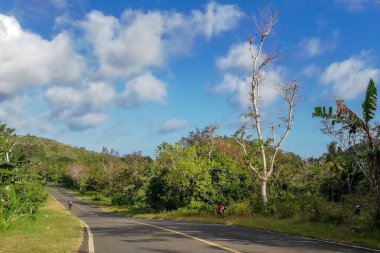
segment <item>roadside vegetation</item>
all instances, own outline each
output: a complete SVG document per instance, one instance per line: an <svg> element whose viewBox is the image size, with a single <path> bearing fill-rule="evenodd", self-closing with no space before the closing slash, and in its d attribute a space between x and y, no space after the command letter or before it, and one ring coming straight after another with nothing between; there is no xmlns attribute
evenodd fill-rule
<svg viewBox="0 0 380 253"><path fill-rule="evenodd" d="M46 203L32 219L24 219L14 223L5 230L5 229L0 230L0 253L41 253L46 252L69 253L76 253L82 240L82 227L78 219L70 214L67 210L55 200L49 196Z"/></svg>
<svg viewBox="0 0 380 253"><path fill-rule="evenodd" d="M326 152L319 157L302 158L296 154L282 150L281 145L288 135L293 125L293 111L298 90L298 82L292 81L281 89L287 110L284 117L276 115L280 122L274 122L268 129L264 129L260 120L266 114L261 112L259 91L262 83L263 68L278 57L270 53L262 53L264 40L269 36L277 19L276 13L258 28L258 35L249 38L253 68L250 79L251 105L248 112L241 114L247 124L242 125L232 136L218 136L218 126L212 124L201 129L197 128L173 143L165 142L158 146L154 158L144 156L139 152L122 155L115 149L104 147L100 153L88 151L80 147L71 147L54 141L33 136L13 136L13 131L2 125L0 158L2 159L0 174L0 229L8 230L25 219L39 221L39 209L47 198L42 186L50 182L62 185L118 213L150 218L193 219L259 228L312 237L380 248L380 123L373 121L376 111L377 91L373 80L363 80L369 82L362 109L363 117L358 116L342 100L337 100L335 114L332 108L316 107L312 116L322 119L321 131L332 138L332 142L326 147ZM215 217L215 207L218 203L227 206L226 218ZM280 134L274 134L278 129Z"/></svg>

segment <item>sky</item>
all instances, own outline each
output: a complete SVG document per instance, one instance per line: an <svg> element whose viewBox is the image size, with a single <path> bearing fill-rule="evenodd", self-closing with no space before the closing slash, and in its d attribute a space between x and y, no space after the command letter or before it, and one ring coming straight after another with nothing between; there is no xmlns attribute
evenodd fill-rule
<svg viewBox="0 0 380 253"><path fill-rule="evenodd" d="M303 157L317 157L324 153L330 140L320 132L321 122L311 116L315 106L333 105L334 98L342 99L360 115L365 90L370 78L380 85L380 0L291 0L273 1L223 0L216 1L140 0L127 1L117 0L1 0L0 5L0 121L15 129L18 135L34 135L99 152L105 147L119 151L121 155L139 151L154 158L156 147L164 142L173 143L197 128L201 129L211 124L219 124L218 135L230 136L243 124L240 115L248 110L249 96L246 81L251 69L248 37L255 34L254 16L263 8L270 7L281 12L274 34L264 44L263 53L267 55L274 47L281 58L266 67L263 74L261 117L264 130L286 112L277 88L294 80L301 84L295 112L294 127L282 146L283 150L293 152Z"/></svg>

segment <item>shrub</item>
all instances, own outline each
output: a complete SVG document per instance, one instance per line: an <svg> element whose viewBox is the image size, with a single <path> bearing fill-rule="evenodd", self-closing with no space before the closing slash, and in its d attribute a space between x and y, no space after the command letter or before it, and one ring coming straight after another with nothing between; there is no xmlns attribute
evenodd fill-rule
<svg viewBox="0 0 380 253"><path fill-rule="evenodd" d="M333 224L340 225L348 221L349 224L350 218L351 210L341 204L327 201L320 197L316 196L303 196L299 199L301 199L301 206L303 213L304 217L310 221L315 222L324 222Z"/></svg>
<svg viewBox="0 0 380 253"><path fill-rule="evenodd" d="M207 212L213 211L213 208L210 208L210 205L209 205L204 202L197 200L192 199L187 207L191 210L198 212L198 213Z"/></svg>
<svg viewBox="0 0 380 253"><path fill-rule="evenodd" d="M13 223L24 217L32 216L36 213L38 209L45 201L47 199L47 195L44 189L41 185L34 181L23 180L11 185L8 185L0 189L0 228L6 228Z"/></svg>
<svg viewBox="0 0 380 253"><path fill-rule="evenodd" d="M278 203L276 208L276 212L280 218L290 218L296 215L299 211L299 203L293 200L293 201L286 202L282 202Z"/></svg>
<svg viewBox="0 0 380 253"><path fill-rule="evenodd" d="M250 195L249 202L252 209L252 213L257 213L255 214L262 213L263 213L264 209L264 207L262 203L261 196L257 193L253 193Z"/></svg>
<svg viewBox="0 0 380 253"><path fill-rule="evenodd" d="M226 210L229 214L233 214L239 216L248 216L252 215L253 211L253 210L249 201L243 201L245 202L240 202L232 203Z"/></svg>

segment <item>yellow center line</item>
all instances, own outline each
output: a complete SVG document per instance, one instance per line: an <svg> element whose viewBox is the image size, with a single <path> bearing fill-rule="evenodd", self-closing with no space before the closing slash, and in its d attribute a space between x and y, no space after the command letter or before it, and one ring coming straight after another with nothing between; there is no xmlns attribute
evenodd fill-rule
<svg viewBox="0 0 380 253"><path fill-rule="evenodd" d="M224 246L208 241L203 239L186 234L181 232L154 225L149 224L141 222L134 221L128 220L128 222L130 222L148 226L160 229L171 232L177 234L205 243L209 245L223 249L230 252L237 253L241 253L241 252Z"/></svg>

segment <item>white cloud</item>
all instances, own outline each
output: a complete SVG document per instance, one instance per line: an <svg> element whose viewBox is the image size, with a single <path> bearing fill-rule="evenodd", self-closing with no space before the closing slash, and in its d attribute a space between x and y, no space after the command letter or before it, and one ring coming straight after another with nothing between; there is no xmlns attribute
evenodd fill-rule
<svg viewBox="0 0 380 253"><path fill-rule="evenodd" d="M189 126L188 122L185 120L178 119L172 118L173 119L166 120L160 128L159 132L163 134L165 134L173 132L180 130L185 129Z"/></svg>
<svg viewBox="0 0 380 253"><path fill-rule="evenodd" d="M68 5L67 4L66 0L51 0L52 5L57 8L60 9L64 8Z"/></svg>
<svg viewBox="0 0 380 253"><path fill-rule="evenodd" d="M124 77L144 71L147 68L162 65L165 59L164 56L161 35L163 32L163 23L162 16L157 12L152 12L144 14L130 10L125 12L122 16L129 21L121 23L117 18L110 16L106 16L96 10L87 15L87 19L82 24L88 39L94 46L95 53L98 59L100 68L99 73L107 77Z"/></svg>
<svg viewBox="0 0 380 253"><path fill-rule="evenodd" d="M312 57L321 54L323 50L322 49L322 45L321 41L317 38L307 38L309 39L304 39L301 43L301 47L304 47L305 50L307 55L311 56Z"/></svg>
<svg viewBox="0 0 380 253"><path fill-rule="evenodd" d="M326 52L334 50L336 48L339 37L339 32L337 31L332 32L332 33L330 37L325 38L322 40L316 37L306 38L303 39L298 45L299 53L304 56L313 57L320 55Z"/></svg>
<svg viewBox="0 0 380 253"><path fill-rule="evenodd" d="M227 93L232 94L230 101L232 104L241 108L248 108L250 105L250 96L249 91L250 77L246 75L248 74L252 67L252 61L248 42L232 46L229 50L226 56L217 58L216 63L219 69L227 72L224 76L223 81L214 87L214 92L219 93ZM268 66L265 71L262 72L263 81L261 87L260 99L264 106L268 106L276 100L279 95L279 91L278 87L284 83L283 81L285 73L284 69L277 67L272 67ZM264 51L258 60L260 64L266 56ZM257 48L253 48L254 54Z"/></svg>
<svg viewBox="0 0 380 253"><path fill-rule="evenodd" d="M136 106L147 102L164 103L167 96L167 85L152 74L156 68L164 66L171 57L190 52L194 41L199 38L209 39L221 33L234 28L243 14L236 6L219 4L211 1L203 10L193 10L187 14L178 12L125 10L120 18L106 15L98 11L91 11L82 21L76 21L71 18L68 10L71 6L67 0L50 0L46 3L50 8L56 17L53 29L69 29L65 32L59 33L51 39L44 38L39 35L23 29L16 18L0 14L0 47L4 49L0 51L0 101L12 101L33 89L38 88L46 94L45 98L50 107L47 113L49 120L56 120L67 125L74 130L80 130L97 125L106 119L105 111L110 106ZM39 5L29 5L24 8L42 14L47 14L46 8L38 9L42 2L35 0ZM117 95L113 83L126 82L124 90ZM3 102L0 106L0 112L8 107ZM98 82L91 82L91 80L103 80ZM27 14L22 11L21 16Z"/></svg>
<svg viewBox="0 0 380 253"><path fill-rule="evenodd" d="M0 93L3 97L10 96L23 91L27 88L55 83L64 83L75 82L79 80L84 67L82 58L73 51L71 47L71 41L68 35L64 33L60 33L50 41L43 39L39 36L23 30L17 20L13 17L0 14L0 47L7 50L0 50L0 63L2 67L0 69Z"/></svg>
<svg viewBox="0 0 380 253"><path fill-rule="evenodd" d="M225 74L222 82L214 87L214 91L217 93L227 93L232 94L230 101L233 105L242 108L247 109L251 105L249 88L250 81L249 77L242 78L238 76L231 74ZM271 104L278 98L279 94L279 85L283 85L283 71L279 68L275 68L277 69L272 69L263 73L263 82L261 88L260 100L263 104L263 106L267 106Z"/></svg>
<svg viewBox="0 0 380 253"><path fill-rule="evenodd" d="M359 11L365 9L368 3L369 4L371 0L336 0L336 3L346 9L350 11Z"/></svg>
<svg viewBox="0 0 380 253"><path fill-rule="evenodd" d="M92 127L104 121L106 117L104 114L105 109L109 106L116 104L117 95L112 86L104 83L87 83L80 89L76 89L69 87L52 87L47 90L46 97L50 103L51 111L49 117L53 119L58 119L59 121L67 123L72 130L82 130L89 127Z"/></svg>
<svg viewBox="0 0 380 253"><path fill-rule="evenodd" d="M197 36L202 35L209 39L214 36L231 29L235 27L238 21L243 14L238 8L232 5L220 5L214 2L210 2L206 7L206 11L193 10L190 15L186 15L176 12L169 12L153 11L145 12L128 9L124 12L120 19L112 16L107 16L98 11L93 11L87 15L86 19L79 23L84 30L87 40L94 48L94 55L98 62L99 67L98 71L101 76L121 78L125 79L133 75L144 72L151 68L163 66L167 61L169 55L188 52L191 48L192 42Z"/></svg>
<svg viewBox="0 0 380 253"><path fill-rule="evenodd" d="M93 127L105 121L106 119L106 115L102 113L88 113L80 116L76 116L71 118L69 123L69 127L73 130L79 131L82 130Z"/></svg>
<svg viewBox="0 0 380 253"><path fill-rule="evenodd" d="M166 86L164 83L149 73L144 74L139 76L133 79L126 84L123 92L120 98L121 100L121 104L128 106L134 106L142 103L149 102L154 102L163 103L167 95Z"/></svg>
<svg viewBox="0 0 380 253"><path fill-rule="evenodd" d="M26 101L27 100L25 96L15 96L8 100L2 101L0 104L0 117L1 121L6 122L12 126L13 127L19 126L20 120L20 119L24 118L23 107L25 105Z"/></svg>
<svg viewBox="0 0 380 253"><path fill-rule="evenodd" d="M217 58L216 63L219 69L223 70L234 69L250 70L252 65L252 59L250 54L249 45L247 42L243 42L245 43L238 44L231 47L228 52L226 56Z"/></svg>
<svg viewBox="0 0 380 253"><path fill-rule="evenodd" d="M367 85L370 78L377 80L380 78L380 69L371 66L370 61L368 54L360 54L362 55L353 56L343 61L339 62L335 62L329 65L325 70L320 79L321 83L328 87L328 89L331 89L335 96L341 99L355 99L361 92L365 90Z"/></svg>
<svg viewBox="0 0 380 253"><path fill-rule="evenodd" d="M311 64L306 66L302 69L301 73L307 76L312 77L313 77L317 76L320 72L321 71L319 67L318 66L314 64Z"/></svg>
<svg viewBox="0 0 380 253"><path fill-rule="evenodd" d="M232 5L220 5L212 1L206 7L206 12L204 13L200 11L193 11L192 15L196 25L201 28L202 32L207 38L211 38L213 36L225 31L229 30L233 28L237 25L237 21L244 15L236 6Z"/></svg>

